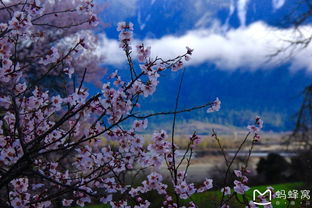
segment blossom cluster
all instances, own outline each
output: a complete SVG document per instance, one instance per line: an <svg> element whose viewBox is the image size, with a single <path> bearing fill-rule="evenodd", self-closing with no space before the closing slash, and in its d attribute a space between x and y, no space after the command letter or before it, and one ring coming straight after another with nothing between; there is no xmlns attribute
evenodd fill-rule
<svg viewBox="0 0 312 208"><path fill-rule="evenodd" d="M218 97L217 97L214 102L213 102L211 107L209 108L208 108L207 112L209 113L219 111L221 107L221 102Z"/></svg>
<svg viewBox="0 0 312 208"><path fill-rule="evenodd" d="M79 72L79 65L85 66L85 51L93 47L92 35L77 34L69 39L55 42L42 50L39 46L42 38L46 41L55 36L40 27L69 27L56 21L57 16L67 12L87 17L81 24L95 25L97 21L93 11L95 6L93 0L83 0L75 2L74 7L52 12L49 2L34 0L25 3L17 2L16 9L13 13L7 8L1 8L10 14L0 25L0 85L5 87L0 96L0 168L0 207L10 206L16 208L85 206L91 203L99 203L108 204L112 207L130 207L129 200L133 200L134 207L139 208L149 207L152 203L144 198L146 193L153 191L163 198L163 207L184 207L177 203L177 198L188 199L194 194L204 192L213 188L213 180L208 178L198 185L187 181L187 172L190 161L186 153L191 152L201 141L200 136L195 133L189 137L187 149L182 159L176 157L176 152L179 148L164 130L155 131L149 145L145 146L144 136L140 133L148 127L148 120L153 114L145 115L140 112L140 97L148 97L154 93L159 83L159 78L165 70L179 71L190 58L194 50L186 46L186 53L168 60L151 56L151 47L140 44L136 46L137 62L133 62L132 40L134 27L132 23L122 22L118 24L120 47L125 52L129 65L130 77L122 76L117 70L105 77L109 80L104 83L98 93L92 95L83 83L87 69L81 77L82 81L69 88L65 86L66 93L55 92L52 88L46 88L41 80L56 72L67 82ZM246 172L235 171L236 176L234 192L243 194L248 190ZM135 172L140 173L144 168L151 172L136 186L127 181L126 174ZM220 111L221 102L217 97L214 102L204 105L211 112ZM160 170L165 165L171 174L171 184L166 184ZM263 122L257 117L255 126L249 126L250 130L256 133L262 128ZM32 67L43 70L40 76L30 82ZM230 187L225 187L221 190L226 196L231 194ZM28 42L36 49L31 50L31 55L27 56ZM188 164L184 171L180 165L186 160ZM189 202L186 207L197 207L193 202ZM44 19L52 14L51 19ZM69 42L72 47L65 47ZM163 114L173 114L171 111Z"/></svg>
<svg viewBox="0 0 312 208"><path fill-rule="evenodd" d="M85 79L89 81L92 79L98 86L100 81L94 75L104 74L105 70L99 70L99 64L103 56L95 52L95 48L97 44L97 35L90 30L99 22L96 16L95 6L93 0L79 0L49 1L31 0L27 1L15 0L11 0L1 4L0 17L0 30L2 38L6 39L12 45L17 43L18 57L19 64L29 64L28 74L27 78L39 78L44 73L49 72L49 76L58 79L64 74L61 70L52 70L49 63L55 63L59 56L65 59L59 59L59 67L67 71L70 78L74 68L76 72L75 76L82 77L84 70L88 69ZM57 91L62 91L58 88L65 88L56 81L51 84L47 82L40 84L47 88L52 87ZM78 46L80 50L76 50L75 53L67 54L66 59L64 56L72 47L80 39L82 43ZM18 71L18 64L14 69Z"/></svg>
<svg viewBox="0 0 312 208"><path fill-rule="evenodd" d="M165 161L173 166L173 156L171 151L174 144L167 141L167 134L162 130L153 135L153 143L144 149L144 138L137 133L147 127L147 119L134 120L131 128L122 128L121 122L135 116L132 112L139 107L138 96L150 96L155 90L158 83L157 79L163 70L173 68L181 62L183 58L190 55L190 51L174 59L167 61L150 58L150 47L138 47L138 60L141 64L140 71L135 72L132 68L133 76L131 80L122 78L117 71L109 76L113 83L108 82L103 85L101 92L91 97L88 90L81 85L76 87L67 95L61 95L49 92L40 85L40 77L35 85L28 82L27 77L28 64L19 61L19 55L15 48L22 41L32 40L38 33L38 24L37 20L49 15L46 11L45 4L38 1L31 1L25 4L25 8L15 12L7 22L1 24L0 56L1 61L0 78L1 85L6 85L8 90L1 95L1 110L3 114L0 121L0 158L1 170L0 181L1 187L8 187L8 198L5 205L16 207L51 207L55 198L62 198L62 206L84 206L89 203L96 201L109 204L113 207L126 207L127 201L123 200L114 200L113 194L125 195L129 194L136 197L136 207L148 207L151 203L143 199L140 195L149 191L155 190L169 200L166 184L162 183L162 177L157 171ZM54 45L40 54L33 57L33 62L42 67L48 68L43 75L55 72L63 73L71 78L75 71L72 62L81 55L81 51L88 48L88 40L84 38L79 38L72 48L64 51L58 45ZM139 168L151 168L155 170L142 182L142 186L134 188L120 181L119 175ZM118 27L120 34L120 42L128 57L131 53L131 43L133 24L129 23L120 23ZM94 5L91 0L82 1L78 8L67 12L78 12L90 16L89 22L93 23L92 9ZM114 149L109 145L103 145L99 136L105 135L107 141L118 142L118 148ZM180 189L181 197L186 198L185 193ZM180 185L176 184L177 190L186 181L182 181ZM203 191L208 189L206 184L200 189ZM66 193L63 197L57 193ZM198 143L194 137L194 144ZM15 36L19 39L11 38Z"/></svg>
<svg viewBox="0 0 312 208"><path fill-rule="evenodd" d="M240 194L243 194L250 189L246 184L248 183L248 179L246 175L244 175L250 171L243 169L241 170L234 170L234 172L236 176L239 179L234 181L235 186L234 187L234 191Z"/></svg>
<svg viewBox="0 0 312 208"><path fill-rule="evenodd" d="M263 120L259 117L261 116L256 116L255 123L254 125L248 125L247 127L249 131L249 132L254 133L254 141L258 141L260 138L259 131L260 133L260 131L263 127Z"/></svg>

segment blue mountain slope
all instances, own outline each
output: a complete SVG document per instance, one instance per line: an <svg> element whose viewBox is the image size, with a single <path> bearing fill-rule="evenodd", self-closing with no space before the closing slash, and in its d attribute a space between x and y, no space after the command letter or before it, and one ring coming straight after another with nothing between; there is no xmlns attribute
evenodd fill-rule
<svg viewBox="0 0 312 208"><path fill-rule="evenodd" d="M139 1L131 0L127 1L117 0L105 0L107 8L101 15L102 21L109 23L106 32L110 38L116 37L115 25L120 21L130 21L134 23L136 27L136 36L142 39L148 37L160 38L165 35L170 34L180 35L191 29L200 28L207 28L217 23L221 25L227 24L231 28L236 28L241 26L239 15L239 4L240 0L211 0L207 1L203 0L197 0L193 1L185 0L149 0ZM263 21L269 25L283 27L290 27L289 21L285 21L289 16L299 14L307 10L306 4L299 4L298 1L285 1L282 7L277 9L273 7L272 0L248 0L246 7L246 25L250 24L257 21Z"/></svg>
<svg viewBox="0 0 312 208"><path fill-rule="evenodd" d="M256 115L261 115L265 121L265 130L283 131L291 129L295 121L295 117L302 100L302 92L305 86L311 83L311 78L304 71L293 73L282 67L265 73L260 71L250 73L242 71L229 72L221 71L205 64L197 68L192 67L186 68L185 78L183 84L179 105L181 109L203 104L218 97L222 100L222 108L219 112L208 114L203 110L198 111L181 115L179 118L183 120L196 119L215 123L232 125L242 127L252 122ZM159 86L153 98L148 98L143 101L149 107L144 110L163 111L173 110L175 102L175 97L179 83L180 77L179 73L167 73L161 77Z"/></svg>
<svg viewBox="0 0 312 208"><path fill-rule="evenodd" d="M222 111L212 114L208 114L203 110L192 113L183 114L179 118L184 120L197 119L210 122L240 126L245 126L250 123L255 115L263 115L266 124L265 130L283 131L292 129L296 113L301 105L303 88L312 83L312 76L304 71L291 72L286 64L275 69L250 71L243 69L237 69L231 72L225 71L210 64L203 64L198 66L187 68L183 85L180 107L188 107L204 103L218 96L222 101ZM217 24L225 30L242 26L243 21L240 15L239 4L243 1L235 0L212 0L208 1L202 0L191 1L185 0L174 0L170 1L162 0L129 1L115 0L107 0L108 8L101 16L104 22L108 22L111 26L106 29L107 36L115 39L118 35L114 26L120 21L132 21L136 26L135 36L140 39L149 38L160 38L166 35L181 35L190 30L201 28L209 28ZM293 11L298 14L306 10L304 5L298 8L297 1L287 1L279 8L274 8L271 0L250 0L246 6L245 13L245 22L246 26L256 21L262 21L269 25L277 27L289 27L290 23L286 17ZM166 73L160 78L161 83L154 97L142 100L149 107L143 110L164 111L173 109L179 78L179 73Z"/></svg>

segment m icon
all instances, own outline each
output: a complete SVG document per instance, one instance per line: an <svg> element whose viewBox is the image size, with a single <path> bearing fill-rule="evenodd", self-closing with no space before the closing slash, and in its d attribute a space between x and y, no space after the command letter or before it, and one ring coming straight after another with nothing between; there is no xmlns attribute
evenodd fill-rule
<svg viewBox="0 0 312 208"><path fill-rule="evenodd" d="M271 190L267 189L265 192L261 193L259 190L255 189L253 192L253 200L254 204L259 205L267 205L271 204L272 197L272 193ZM257 202L256 201L256 196L262 196L264 197L267 193L268 195L269 201Z"/></svg>

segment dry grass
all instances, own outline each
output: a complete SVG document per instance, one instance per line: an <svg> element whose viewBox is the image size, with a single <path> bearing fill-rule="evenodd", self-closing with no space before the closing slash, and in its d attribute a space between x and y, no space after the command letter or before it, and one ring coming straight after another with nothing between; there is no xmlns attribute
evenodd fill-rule
<svg viewBox="0 0 312 208"><path fill-rule="evenodd" d="M265 150L263 149L269 150L273 150L281 147L281 143L283 142L282 138L283 134L271 133L262 133L260 142L258 143L262 145L255 146L255 150L260 150L258 149ZM236 149L240 144L243 140L247 133L246 131L244 132L237 132L232 135L224 134L226 135L217 135L221 143L225 149ZM201 150L219 149L218 144L215 139L215 138L209 135L200 135L201 141L197 148ZM181 149L185 149L188 144L190 135L179 135L179 134L175 136L175 142L177 146ZM146 146L152 142L151 137L152 139L152 134L143 134L144 140L144 146ZM104 137L101 145L106 145L108 144L112 146L118 146L118 141L107 141ZM249 141L251 141L252 137L251 135ZM170 139L168 137L168 142Z"/></svg>
<svg viewBox="0 0 312 208"><path fill-rule="evenodd" d="M237 128L235 127L209 123L200 121L193 120L186 122L178 122L176 126L175 132L176 132L175 138L175 142L180 149L186 149L189 141L189 138L195 130L202 139L197 149L202 150L219 150L219 146L215 139L211 136L212 132L212 128L217 133L221 143L225 149L229 149L234 150L239 146L248 132L246 128ZM259 145L255 146L254 150L274 150L284 148L281 144L283 141L283 136L288 133L283 134L279 133L263 132L261 135L261 139ZM144 147L151 143L152 134L148 128L146 132L142 134L145 142ZM166 125L161 125L156 128L159 129L165 129L170 136L171 130L171 124L169 123ZM114 141L108 141L104 138L102 145L109 144L114 147L118 147L118 142ZM248 148L252 139L251 135L249 141L246 143L245 148ZM167 139L170 140L170 138Z"/></svg>

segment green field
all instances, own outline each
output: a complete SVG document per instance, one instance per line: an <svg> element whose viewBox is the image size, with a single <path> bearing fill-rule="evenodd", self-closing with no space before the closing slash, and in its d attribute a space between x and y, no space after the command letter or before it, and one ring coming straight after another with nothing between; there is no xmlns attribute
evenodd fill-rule
<svg viewBox="0 0 312 208"><path fill-rule="evenodd" d="M300 191L303 190L307 190L307 189L311 190L311 187L305 187L303 183L297 182L299 183L289 183L269 185L274 188L274 191L280 191L285 190L286 195L290 191L294 190L298 190L299 194L299 198L295 200L279 199L273 199L272 204L274 208L285 208L287 207L292 208L307 207L311 207L311 205L308 205L306 201L300 199ZM192 199L199 208L217 208L222 197L222 193L219 191L209 191L204 193L194 194L192 197ZM253 190L257 189L261 192L265 191L268 185L261 186L257 186L251 187L251 189L246 192L246 197L247 195L248 200L252 200ZM245 207L237 202L237 201L234 197L228 202L231 207ZM87 208L110 208L110 206L106 205L91 205ZM160 204L159 199L157 201L151 203L153 204ZM238 200L242 200L242 196L238 196ZM186 202L189 200L185 200L182 202ZM312 204L309 200L310 203ZM259 206L262 207L264 206ZM154 207L157 208L159 207Z"/></svg>
<svg viewBox="0 0 312 208"><path fill-rule="evenodd" d="M193 195L192 200L201 208L213 208L218 207L218 203L220 202L222 197L222 193L218 191L209 191L211 192L207 192ZM269 185L274 188L274 191L279 191L283 190L287 193L292 190L298 190L300 193L300 190L306 189L308 188L303 188L305 184L301 183L288 183L284 184L281 184ZM273 207L282 208L288 207L293 208L301 207L301 199L294 200L294 202L282 199L273 199L272 202ZM265 191L268 185L262 185L264 186L259 186L251 187L251 189L246 192L246 195L249 201L252 200L253 190L257 189L261 192ZM229 205L232 207L244 207L243 205L239 204L239 202L233 197L230 201ZM242 201L242 197L238 194L238 199ZM309 207L311 206L306 206Z"/></svg>

